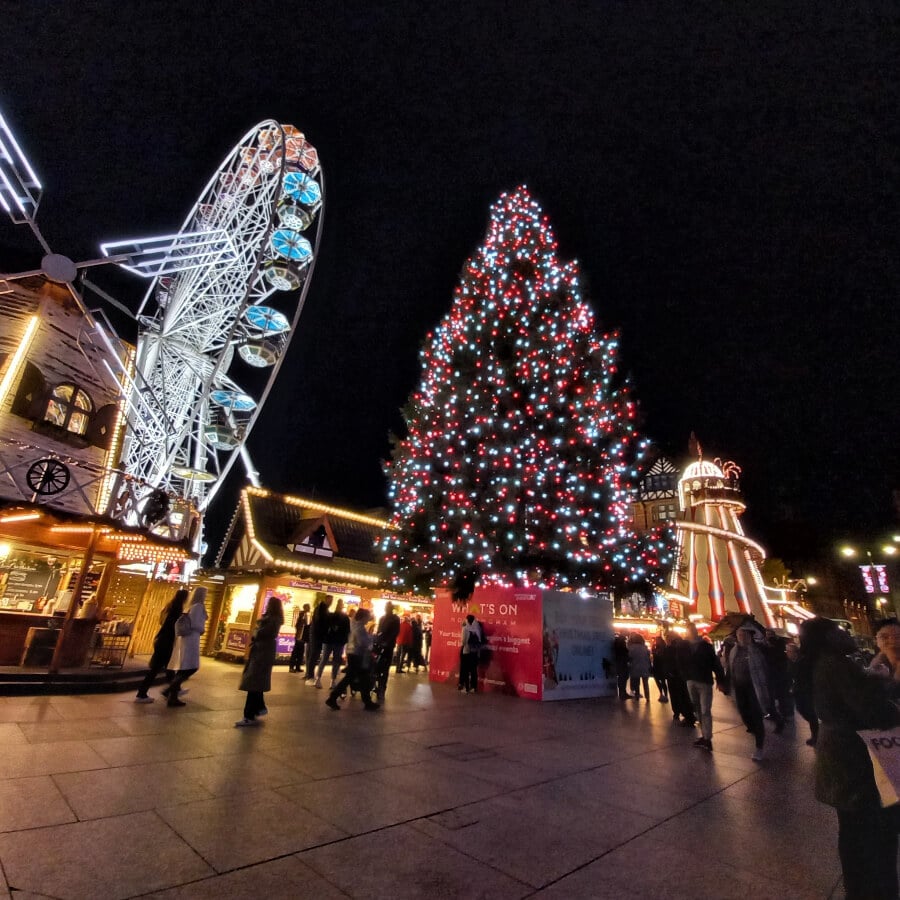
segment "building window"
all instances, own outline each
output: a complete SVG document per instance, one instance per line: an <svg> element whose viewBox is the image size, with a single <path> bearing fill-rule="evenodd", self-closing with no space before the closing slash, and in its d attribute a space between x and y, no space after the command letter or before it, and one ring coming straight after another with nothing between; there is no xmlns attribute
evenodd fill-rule
<svg viewBox="0 0 900 900"><path fill-rule="evenodd" d="M87 432L92 406L91 400L86 393L75 385L70 383L64 383L54 387L47 402L43 417L43 421L73 434L83 435Z"/></svg>

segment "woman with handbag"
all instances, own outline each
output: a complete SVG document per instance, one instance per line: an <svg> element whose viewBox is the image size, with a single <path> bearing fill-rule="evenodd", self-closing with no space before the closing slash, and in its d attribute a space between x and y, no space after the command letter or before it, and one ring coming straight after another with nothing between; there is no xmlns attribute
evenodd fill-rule
<svg viewBox="0 0 900 900"><path fill-rule="evenodd" d="M208 615L205 606L207 591L205 586L199 586L194 589L188 610L175 621L175 632L176 636L172 656L168 667L176 672L168 688L161 692L166 699L168 707L182 707L186 705L179 697L183 691L182 686L186 680L198 671L200 664L200 649L201 639L205 629ZM185 622L183 633L180 627Z"/></svg>
<svg viewBox="0 0 900 900"><path fill-rule="evenodd" d="M264 613L258 621L251 643L248 659L242 674L239 690L248 692L244 708L243 718L235 723L235 727L243 727L257 725L259 716L267 714L264 696L271 688L271 673L277 654L277 637L284 621L282 599L277 595L271 595L268 599Z"/></svg>
<svg viewBox="0 0 900 900"><path fill-rule="evenodd" d="M856 900L896 900L898 894L897 849L898 805L883 808L867 746L857 732L866 729L890 729L900 724L900 711L888 698L882 684L863 670L847 656L856 649L852 637L830 619L814 618L799 625L801 651L811 662L814 704L820 723L817 745L815 795L818 800L835 808L838 820L838 847L847 899Z"/></svg>
<svg viewBox="0 0 900 900"><path fill-rule="evenodd" d="M189 596L189 590L180 588L169 603L165 606L160 615L160 627L153 641L154 650L148 665L148 673L138 688L134 703L152 703L154 699L148 696L148 690L160 672L166 669L172 656L176 637L175 624L184 611L184 605Z"/></svg>

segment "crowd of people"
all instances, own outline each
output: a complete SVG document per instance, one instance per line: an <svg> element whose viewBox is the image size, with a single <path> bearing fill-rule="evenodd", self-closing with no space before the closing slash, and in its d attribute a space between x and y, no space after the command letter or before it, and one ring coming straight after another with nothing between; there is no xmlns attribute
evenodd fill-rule
<svg viewBox="0 0 900 900"><path fill-rule="evenodd" d="M892 619L881 624L875 637L879 652L871 661L861 659L853 638L831 619L813 618L799 624L799 640L784 638L747 616L717 648L689 622L683 636L671 629L649 643L642 634L616 635L611 648L617 694L622 701L650 702L651 677L656 687L657 701L670 706L673 724L701 730L693 744L705 752L713 752L713 690L730 695L747 732L753 736L753 761L764 761L769 722L776 736L798 713L809 725L807 744L816 749L815 798L836 809L839 853L847 898L898 898L897 855L900 803L884 804L868 749L859 731L897 729L895 740L900 741L900 623ZM428 668L431 630L421 616L398 615L390 601L376 624L369 609L345 611L341 601L324 600L312 612L306 605L296 622L296 642L288 665L291 672L306 671L306 682L320 689L328 666L332 675L326 705L337 712L346 693L359 693L365 711L377 711L383 703L392 665L396 674ZM154 702L147 692L163 669L167 671L168 685L161 693L170 707L185 707L183 684L200 668L200 641L206 626L205 588L199 587L192 593L180 589L162 612L147 675L136 693L136 703ZM243 714L236 727L254 726L267 712L265 701L277 655L277 639L284 620L282 597L271 595L256 625L238 688L247 694ZM476 692L479 656L486 643L482 624L469 613L459 634L459 691Z"/></svg>
<svg viewBox="0 0 900 900"><path fill-rule="evenodd" d="M656 682L659 703L670 703L673 722L692 728L699 722L701 734L694 742L697 747L712 753L712 701L714 688L732 697L742 722L754 740L753 761L764 760L768 720L774 734L780 734L797 713L809 724L810 736L805 742L816 750L815 797L837 810L838 846L846 896L852 900L895 900L898 896L897 858L900 806L893 797L883 800L869 751L859 732L870 729L889 733L882 739L900 742L900 623L891 619L880 624L875 637L879 652L870 662L859 650L852 636L832 620L816 617L799 624L798 640L784 638L748 617L716 648L690 624L684 637L671 631L656 638L649 648L642 634L615 637L612 655L619 699L650 701L649 677Z"/></svg>

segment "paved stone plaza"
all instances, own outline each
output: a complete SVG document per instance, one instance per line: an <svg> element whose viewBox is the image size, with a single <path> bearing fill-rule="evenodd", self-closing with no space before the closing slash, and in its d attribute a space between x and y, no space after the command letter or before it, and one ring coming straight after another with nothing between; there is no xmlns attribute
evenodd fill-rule
<svg viewBox="0 0 900 900"><path fill-rule="evenodd" d="M690 746L697 732L672 725L668 705L608 699L545 704L493 695L467 696L416 675L392 676L384 709L368 714L357 699L335 714L324 706L325 695L282 669L274 674L268 717L256 729L234 729L242 708L238 667L205 659L182 709L133 704L131 694L0 699L0 897L31 898L342 898L663 898L824 898L841 895L834 813L812 799L812 752L804 722L769 740L770 758L761 765L751 762L752 744L728 699L717 697L713 755Z"/></svg>

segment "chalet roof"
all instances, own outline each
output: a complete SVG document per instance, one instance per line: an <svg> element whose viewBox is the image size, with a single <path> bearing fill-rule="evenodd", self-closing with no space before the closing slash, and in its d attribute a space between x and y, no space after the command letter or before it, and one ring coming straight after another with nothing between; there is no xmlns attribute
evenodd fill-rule
<svg viewBox="0 0 900 900"><path fill-rule="evenodd" d="M275 493L259 488L247 487L242 491L237 512L216 564L231 564L242 541L249 538L267 565L277 567L283 564L300 572L308 571L327 578L330 573L335 578L364 577L366 581L386 579L386 571L377 544L388 525L387 519L373 514L360 513L301 497ZM317 532L325 542L325 548L333 550L333 555L298 552L292 548L303 543Z"/></svg>

